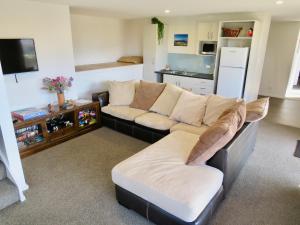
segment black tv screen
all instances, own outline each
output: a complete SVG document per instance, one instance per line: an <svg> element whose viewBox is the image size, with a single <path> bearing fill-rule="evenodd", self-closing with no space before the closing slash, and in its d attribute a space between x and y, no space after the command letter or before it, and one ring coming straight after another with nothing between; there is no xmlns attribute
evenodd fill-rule
<svg viewBox="0 0 300 225"><path fill-rule="evenodd" d="M0 39L0 59L2 67L3 74L13 74L25 72L38 71L38 66L35 48L34 39Z"/></svg>

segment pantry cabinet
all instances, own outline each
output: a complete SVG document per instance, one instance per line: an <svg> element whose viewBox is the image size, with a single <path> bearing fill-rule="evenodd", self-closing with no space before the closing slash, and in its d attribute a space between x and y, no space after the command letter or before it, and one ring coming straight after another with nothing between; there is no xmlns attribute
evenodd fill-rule
<svg viewBox="0 0 300 225"><path fill-rule="evenodd" d="M166 83L170 83L187 90L192 92L196 94L205 95L209 95L214 93L214 80L203 79L190 77L178 76L174 75L170 75L164 74L163 77L163 82Z"/></svg>

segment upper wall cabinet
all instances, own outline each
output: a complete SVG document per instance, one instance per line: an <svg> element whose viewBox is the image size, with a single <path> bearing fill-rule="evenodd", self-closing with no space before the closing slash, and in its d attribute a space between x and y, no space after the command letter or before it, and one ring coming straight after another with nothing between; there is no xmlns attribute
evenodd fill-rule
<svg viewBox="0 0 300 225"><path fill-rule="evenodd" d="M197 26L198 36L198 41L216 41L218 40L219 24L218 22L199 22Z"/></svg>
<svg viewBox="0 0 300 225"><path fill-rule="evenodd" d="M187 21L180 21L182 22L173 23L169 25L168 26L168 52L171 53L194 54L196 54L197 50L197 26L196 22Z"/></svg>

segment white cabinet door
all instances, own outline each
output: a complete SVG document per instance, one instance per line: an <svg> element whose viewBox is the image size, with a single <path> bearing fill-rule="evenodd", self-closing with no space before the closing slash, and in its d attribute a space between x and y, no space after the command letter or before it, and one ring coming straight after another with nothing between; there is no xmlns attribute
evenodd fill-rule
<svg viewBox="0 0 300 225"><path fill-rule="evenodd" d="M198 39L199 41L203 41L210 40L210 23L198 23Z"/></svg>
<svg viewBox="0 0 300 225"><path fill-rule="evenodd" d="M197 27L198 29L198 40L201 41L217 41L218 39L219 24L216 22L205 22L207 23L200 22Z"/></svg>
<svg viewBox="0 0 300 225"><path fill-rule="evenodd" d="M211 40L214 41L218 41L219 31L219 24L218 22L215 22L211 23Z"/></svg>
<svg viewBox="0 0 300 225"><path fill-rule="evenodd" d="M179 86L179 80L178 78L180 77L171 75L164 74L163 77L163 82L166 83L175 84L173 85Z"/></svg>
<svg viewBox="0 0 300 225"><path fill-rule="evenodd" d="M192 92L196 94L205 95L209 95L214 93L214 80L201 79L197 78L187 77L180 76L168 75L164 74L163 82L166 83L170 83L180 87L184 89Z"/></svg>

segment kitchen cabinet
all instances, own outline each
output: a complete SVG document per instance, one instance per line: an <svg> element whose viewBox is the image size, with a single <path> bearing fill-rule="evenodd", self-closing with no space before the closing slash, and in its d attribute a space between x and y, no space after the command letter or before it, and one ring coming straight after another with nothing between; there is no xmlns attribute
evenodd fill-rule
<svg viewBox="0 0 300 225"><path fill-rule="evenodd" d="M216 41L218 40L219 24L218 22L200 22L197 27L198 35L198 40L201 41Z"/></svg>
<svg viewBox="0 0 300 225"><path fill-rule="evenodd" d="M172 53L191 54L196 54L198 45L197 42L197 26L196 22L188 21L190 22L181 21L183 22L179 22L168 25L168 53ZM176 34L188 34L188 42L187 46L174 46L174 35Z"/></svg>
<svg viewBox="0 0 300 225"><path fill-rule="evenodd" d="M196 94L205 95L209 95L214 93L214 80L202 79L198 78L186 77L182 76L170 75L164 74L163 77L163 82L166 83L170 83L187 90L192 92Z"/></svg>

